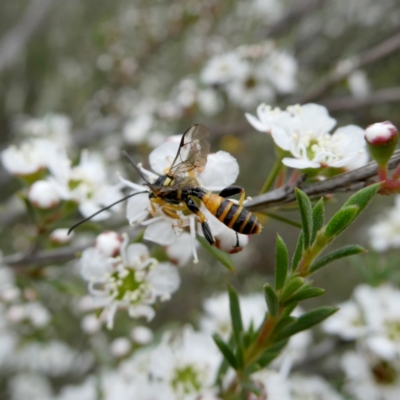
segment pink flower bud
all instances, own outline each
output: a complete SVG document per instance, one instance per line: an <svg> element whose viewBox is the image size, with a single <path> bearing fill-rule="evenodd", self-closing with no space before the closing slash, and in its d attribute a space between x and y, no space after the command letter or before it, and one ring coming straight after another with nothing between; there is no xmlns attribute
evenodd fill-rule
<svg viewBox="0 0 400 400"><path fill-rule="evenodd" d="M123 241L123 239L121 235L115 232L111 231L107 231L100 234L96 239L95 247L103 254L108 257L115 257L119 254L121 245Z"/></svg>
<svg viewBox="0 0 400 400"><path fill-rule="evenodd" d="M48 209L52 208L56 206L60 203L61 199L59 194L55 186L51 182L40 180L33 183L29 190L28 194L28 198L34 206L43 209Z"/></svg>
<svg viewBox="0 0 400 400"><path fill-rule="evenodd" d="M368 143L376 145L380 144L384 144L392 140L397 137L398 131L396 127L389 121L383 121L385 122L376 123L371 125L366 128L365 133L365 137Z"/></svg>

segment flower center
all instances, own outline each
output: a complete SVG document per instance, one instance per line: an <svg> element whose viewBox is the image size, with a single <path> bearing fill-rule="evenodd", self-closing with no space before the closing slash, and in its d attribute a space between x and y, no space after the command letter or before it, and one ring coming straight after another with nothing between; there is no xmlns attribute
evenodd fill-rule
<svg viewBox="0 0 400 400"><path fill-rule="evenodd" d="M245 87L248 89L252 89L257 85L257 81L256 80L253 76L249 76L246 80L245 83Z"/></svg>
<svg viewBox="0 0 400 400"><path fill-rule="evenodd" d="M175 369L173 378L171 384L175 392L180 392L186 394L193 392L198 392L201 388L199 377L199 372L196 370L194 365L187 365L183 367Z"/></svg>
<svg viewBox="0 0 400 400"><path fill-rule="evenodd" d="M136 271L128 268L124 268L115 272L111 275L109 287L110 295L117 300L125 300L132 304L140 302L143 298L147 290L147 285L145 279L145 271Z"/></svg>
<svg viewBox="0 0 400 400"><path fill-rule="evenodd" d="M388 338L393 341L399 341L400 339L400 321L398 320L393 320L391 321L387 321L385 325L386 325L387 335Z"/></svg>
<svg viewBox="0 0 400 400"><path fill-rule="evenodd" d="M372 369L372 373L377 384L384 385L392 384L396 381L397 377L397 373L395 369L386 361L381 361L381 362L375 365Z"/></svg>

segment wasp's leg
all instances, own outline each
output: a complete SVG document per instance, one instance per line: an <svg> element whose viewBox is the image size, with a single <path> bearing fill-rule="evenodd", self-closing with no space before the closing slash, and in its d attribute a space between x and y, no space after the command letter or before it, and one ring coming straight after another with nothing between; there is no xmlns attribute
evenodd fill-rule
<svg viewBox="0 0 400 400"><path fill-rule="evenodd" d="M187 209L186 205L182 205L182 206L170 204L165 204L165 205L161 207L162 211L169 217L182 220L181 219L180 216L175 212L177 211L182 211L186 209Z"/></svg>
<svg viewBox="0 0 400 400"><path fill-rule="evenodd" d="M225 198L228 197L235 195L239 193L241 194L239 201L239 206L242 206L243 203L245 198L245 191L242 187L236 186L229 186L221 191L218 195Z"/></svg>
<svg viewBox="0 0 400 400"><path fill-rule="evenodd" d="M197 205L192 199L189 198L185 200L186 204L190 211L192 211L198 217L201 224L204 236L208 242L212 245L216 244L215 243L215 240L213 236L210 228L207 222L206 223L206 218L204 214L202 213Z"/></svg>

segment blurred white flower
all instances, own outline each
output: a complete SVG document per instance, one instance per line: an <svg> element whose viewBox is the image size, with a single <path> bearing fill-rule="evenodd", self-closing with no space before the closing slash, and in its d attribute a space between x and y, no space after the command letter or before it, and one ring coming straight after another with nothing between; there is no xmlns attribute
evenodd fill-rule
<svg viewBox="0 0 400 400"><path fill-rule="evenodd" d="M281 374L274 371L265 369L257 372L251 376L256 385L261 388L262 392L262 398L270 400L292 400L289 389L289 383L285 376Z"/></svg>
<svg viewBox="0 0 400 400"><path fill-rule="evenodd" d="M83 383L76 385L69 385L63 386L58 395L52 398L55 400L98 400L98 389L96 380L94 376L90 376L84 380Z"/></svg>
<svg viewBox="0 0 400 400"><path fill-rule="evenodd" d="M358 168L366 164L368 160L363 128L353 125L338 128L333 134L329 133L336 123L336 120L330 117L325 107L311 103L302 106L298 105L288 107L287 111L271 110L269 106L262 105L257 109L258 119L250 115L246 115L249 121L257 130L270 132L277 146L290 153L293 157L285 157L282 161L286 166L297 169L330 167L337 168L343 168L347 170Z"/></svg>
<svg viewBox="0 0 400 400"><path fill-rule="evenodd" d="M95 248L99 250L104 256L109 257L116 257L120 253L120 249L123 242L122 236L116 232L110 231L105 231L97 236L95 243Z"/></svg>
<svg viewBox="0 0 400 400"><path fill-rule="evenodd" d="M379 217L376 223L369 227L368 232L370 238L369 242L372 248L377 251L385 251L391 248L400 248L400 197L398 194L395 198L395 206L379 216Z"/></svg>
<svg viewBox="0 0 400 400"><path fill-rule="evenodd" d="M110 349L111 353L113 356L118 358L126 356L130 351L132 347L132 344L130 340L124 337L120 337L113 340L110 345Z"/></svg>
<svg viewBox="0 0 400 400"><path fill-rule="evenodd" d="M400 395L400 368L399 361L391 362L372 357L366 354L354 352L348 352L343 355L341 364L347 378L347 381L344 388L346 392L352 395L358 400L398 400Z"/></svg>
<svg viewBox="0 0 400 400"><path fill-rule="evenodd" d="M323 400L343 400L343 397L332 388L322 377L318 376L307 376L293 375L288 379L290 387L291 400L307 400L305 399L314 400L320 399Z"/></svg>
<svg viewBox="0 0 400 400"><path fill-rule="evenodd" d="M132 329L132 330L130 335L133 341L138 344L141 345L145 345L149 343L153 340L153 333L150 329L145 326L137 326Z"/></svg>
<svg viewBox="0 0 400 400"><path fill-rule="evenodd" d="M216 90L210 89L203 89L198 92L197 100L200 110L206 115L212 116L216 114L221 111L223 106L223 102Z"/></svg>
<svg viewBox="0 0 400 400"><path fill-rule="evenodd" d="M79 165L72 167L67 163L52 173L54 177L53 181L56 185L63 199L75 201L79 204L79 210L84 217L88 217L103 208L121 199L123 195L120 189L120 185L112 185L108 183L107 170L103 158L98 154L82 150ZM98 221L110 217L110 211L104 211L92 219ZM118 204L113 208L118 210Z"/></svg>
<svg viewBox="0 0 400 400"><path fill-rule="evenodd" d="M142 114L126 123L123 129L123 136L126 142L133 145L137 145L142 143L146 140L146 136L148 135L150 130L153 126L154 122L153 116L149 114Z"/></svg>
<svg viewBox="0 0 400 400"><path fill-rule="evenodd" d="M370 86L366 72L363 70L357 70L349 75L348 79L348 83L350 91L354 98L360 99L364 98L368 96L370 92Z"/></svg>
<svg viewBox="0 0 400 400"><path fill-rule="evenodd" d="M201 77L202 82L207 85L213 85L222 84L227 82L233 78L239 76L243 75L246 69L246 63L236 54L232 52L216 56L211 59L202 70Z"/></svg>
<svg viewBox="0 0 400 400"><path fill-rule="evenodd" d="M56 143L63 147L70 147L72 143L71 132L71 122L70 118L64 115L52 113L48 113L42 118L32 118L27 120L22 123L20 128L25 135L31 135L47 139Z"/></svg>
<svg viewBox="0 0 400 400"><path fill-rule="evenodd" d="M101 321L96 315L92 314L88 314L82 318L81 325L82 331L88 334L93 334L97 332L101 329L102 323Z"/></svg>
<svg viewBox="0 0 400 400"><path fill-rule="evenodd" d="M195 400L201 398L208 393L213 394L215 390L214 384L219 366L221 362L221 356L216 346L210 336L201 333L195 332L190 327L186 327L181 334L173 337L169 334L165 334L160 344L153 350L149 368L150 373L164 384L163 400L173 400L183 398L186 400Z"/></svg>
<svg viewBox="0 0 400 400"><path fill-rule="evenodd" d="M61 197L56 185L52 181L38 180L33 183L30 187L28 193L28 198L33 205L39 208L44 209L49 209L57 206L61 202Z"/></svg>
<svg viewBox="0 0 400 400"><path fill-rule="evenodd" d="M149 196L142 194L129 199L127 207L127 217L131 225L137 222L146 227L144 239L152 241L164 246L171 246L183 233L185 229L189 228L191 235L191 249L195 263L198 259L197 256L195 236L196 232L196 216L192 212L188 215L181 211L175 212L179 218L173 218L164 213L161 205L151 202ZM239 167L235 158L223 151L208 155L206 167L196 178L200 186L210 191L219 191L234 183L239 173ZM178 136L167 141L152 151L149 156L149 161L153 172L140 168L150 182L154 182L159 176L165 174L170 167L178 151L180 137ZM217 235L227 228L201 204L201 211L205 214L212 233ZM138 192L149 191L148 187L139 185L120 178L122 183ZM200 229L199 234L203 235Z"/></svg>
<svg viewBox="0 0 400 400"><path fill-rule="evenodd" d="M103 308L107 315L107 326L112 329L115 312L119 308L126 309L131 317L136 318L143 316L150 320L156 314L152 306L158 298L162 300L168 300L173 292L179 287L180 279L176 268L169 263L160 263L155 259L150 257L147 247L142 244L132 244L128 246L127 237L120 250L121 256L114 258L107 257L94 248L89 248L82 253L81 264L81 274L88 283L89 292L98 302L98 307Z"/></svg>
<svg viewBox="0 0 400 400"><path fill-rule="evenodd" d="M51 385L48 379L44 376L40 374L34 373L25 372L21 372L12 377L8 383L8 389L10 396L10 400L53 400L53 395Z"/></svg>
<svg viewBox="0 0 400 400"><path fill-rule="evenodd" d="M217 333L225 339L229 338L231 331L231 321L229 305L229 295L225 292L205 300L203 307L205 313L200 320L200 327L202 331L210 335L214 333ZM246 296L240 296L239 300L244 329L249 329L251 323L255 329L261 324L267 311L267 307L263 295L259 294L254 294Z"/></svg>

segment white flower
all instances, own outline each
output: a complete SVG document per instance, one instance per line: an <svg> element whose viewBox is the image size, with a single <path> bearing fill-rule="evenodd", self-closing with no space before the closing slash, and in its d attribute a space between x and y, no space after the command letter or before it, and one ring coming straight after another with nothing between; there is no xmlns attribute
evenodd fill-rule
<svg viewBox="0 0 400 400"><path fill-rule="evenodd" d="M126 356L130 351L132 347L132 344L130 340L124 337L120 337L113 340L110 345L110 349L111 353L114 357L118 357L118 358Z"/></svg>
<svg viewBox="0 0 400 400"><path fill-rule="evenodd" d="M290 153L293 157L285 157L282 161L286 166L297 169L331 167L336 168L343 168L348 170L358 168L366 164L368 160L363 130L359 126L351 125L339 128L332 134L329 133L336 123L336 120L330 117L325 107L311 103L301 106L289 106L287 111L273 110L267 106L261 104L257 110L259 120L250 115L246 115L249 121L257 130L270 132L277 146Z"/></svg>
<svg viewBox="0 0 400 400"><path fill-rule="evenodd" d="M101 329L102 324L100 320L96 315L92 314L88 314L82 318L81 325L82 331L88 334L93 334L97 332Z"/></svg>
<svg viewBox="0 0 400 400"><path fill-rule="evenodd" d="M164 213L161 206L150 201L149 196L145 194L140 194L128 200L127 215L130 224L139 223L146 226L144 239L152 241L164 246L171 246L183 233L185 228L190 228L192 240L191 248L195 262L197 261L197 256L195 239L196 229L196 215L191 213L187 215L180 210L175 213L180 218L171 218ZM210 191L215 190L219 191L235 182L239 172L239 168L235 159L229 154L223 151L209 155L206 167L196 178L200 186ZM158 176L166 173L174 160L179 147L179 136L164 143L150 153L149 160L151 168L155 173L141 169L147 176L150 182L154 182ZM227 227L218 220L202 205L201 210L206 216L213 235L217 235ZM148 187L138 185L121 178L124 184L138 192L149 191Z"/></svg>
<svg viewBox="0 0 400 400"><path fill-rule="evenodd" d="M203 70L201 74L201 79L204 84L208 85L212 85L221 84L225 83L233 78L243 74L246 68L246 64L237 54L233 53L227 53L225 54L216 56L209 60Z"/></svg>
<svg viewBox="0 0 400 400"><path fill-rule="evenodd" d="M79 204L79 210L84 217L88 217L103 208L121 199L123 195L120 189L120 185L112 185L107 182L107 172L102 157L98 154L90 153L86 151L82 151L80 161L78 165L73 167L65 163L64 166L59 168L53 172L54 180L63 199L75 201ZM102 220L107 218L111 215L109 211L104 211L92 219L95 220Z"/></svg>
<svg viewBox="0 0 400 400"><path fill-rule="evenodd" d="M362 99L368 96L371 90L367 75L364 70L357 70L349 75L348 80L349 89L355 99Z"/></svg>
<svg viewBox="0 0 400 400"><path fill-rule="evenodd" d="M92 376L87 377L81 384L77 385L67 385L62 388L58 396L54 397L54 400L98 400L97 386L96 379Z"/></svg>
<svg viewBox="0 0 400 400"><path fill-rule="evenodd" d="M206 115L212 116L216 114L222 110L223 105L223 101L215 90L211 89L205 89L200 91L199 92L197 98L198 103L201 111Z"/></svg>
<svg viewBox="0 0 400 400"><path fill-rule="evenodd" d="M168 300L173 292L179 287L180 279L176 268L168 263L159 263L155 258L150 258L147 247L142 244L134 244L128 245L127 237L120 251L122 256L115 258L106 257L95 248L89 248L82 253L81 268L82 275L89 283L89 292L98 301L99 305L107 314L107 326L112 329L114 316L118 308L127 309L131 317L136 318L143 316L149 320L154 317L155 312L152 306L158 298L162 300Z"/></svg>
<svg viewBox="0 0 400 400"><path fill-rule="evenodd" d="M348 379L344 389L358 400L398 400L400 393L400 371L398 362L394 363L385 361L359 353L353 352L346 352L342 358L342 367Z"/></svg>
<svg viewBox="0 0 400 400"><path fill-rule="evenodd" d="M123 136L126 142L133 145L137 145L140 144L146 140L146 137L153 125L154 121L152 115L148 114L141 114L137 118L127 122L123 129Z"/></svg>
<svg viewBox="0 0 400 400"><path fill-rule="evenodd" d="M48 209L52 208L56 206L60 203L61 199L59 192L56 186L52 182L43 180L38 180L33 183L29 189L28 194L28 198L32 204L39 208L44 209Z"/></svg>
<svg viewBox="0 0 400 400"><path fill-rule="evenodd" d="M201 395L209 392L213 393L215 389L213 389L218 369L221 361L221 357L216 346L210 337L201 333L195 332L187 326L180 335L173 337L170 335L164 335L161 344L153 350L149 369L150 373L164 384L163 400L173 400L177 399L194 400L201 398Z"/></svg>
<svg viewBox="0 0 400 400"><path fill-rule="evenodd" d="M373 249L377 251L384 251L390 248L400 248L400 197L398 194L395 198L395 205L392 209L388 210L384 214L380 216L376 223L369 227L368 232L370 239L370 244Z"/></svg>
<svg viewBox="0 0 400 400"><path fill-rule="evenodd" d="M217 333L226 339L231 335L231 320L229 308L229 298L227 293L222 293L206 300L203 305L205 315L201 318L200 323L201 330L208 334ZM264 297L259 294L252 294L254 295L242 296L239 299L244 329L249 329L251 323L255 329L261 324L267 311Z"/></svg>
<svg viewBox="0 0 400 400"><path fill-rule="evenodd" d="M274 371L266 370L262 370L252 375L252 379L256 385L262 389L262 394L263 398L270 400L293 400L290 394L288 381L285 376L281 374Z"/></svg>
<svg viewBox="0 0 400 400"><path fill-rule="evenodd" d="M57 144L46 139L35 139L22 143L19 149L13 145L4 150L1 154L2 162L5 168L12 174L18 176L27 176L38 172L47 168L52 172L56 171L67 159L65 151L57 145Z"/></svg>
<svg viewBox="0 0 400 400"><path fill-rule="evenodd" d="M119 254L120 250L123 240L122 236L116 232L110 231L106 231L97 236L95 243L95 248L97 248L101 253L107 257L115 257Z"/></svg>

